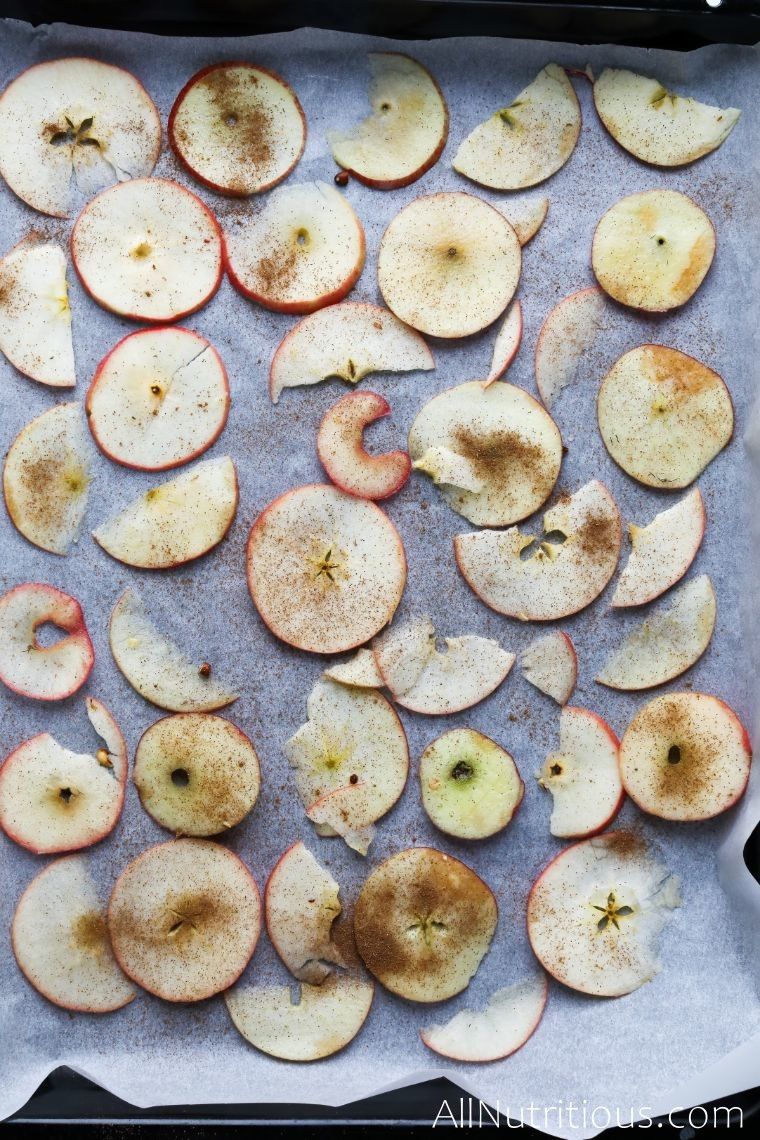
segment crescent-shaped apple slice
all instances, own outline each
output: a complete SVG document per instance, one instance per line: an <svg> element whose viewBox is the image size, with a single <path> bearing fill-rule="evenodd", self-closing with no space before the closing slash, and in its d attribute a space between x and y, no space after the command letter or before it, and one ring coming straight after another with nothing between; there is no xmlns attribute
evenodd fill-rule
<svg viewBox="0 0 760 1140"><path fill-rule="evenodd" d="M488 375L483 383L483 387L487 388L502 377L509 367L518 351L523 333L523 317L521 304L519 300L511 305L497 335L493 349L491 364Z"/></svg>
<svg viewBox="0 0 760 1140"><path fill-rule="evenodd" d="M420 1031L420 1037L426 1046L439 1055L466 1063L484 1063L506 1058L524 1046L537 1029L543 1015L548 995L547 977L542 973L515 984L501 988L492 994L483 1010L462 1009L446 1023L433 1025Z"/></svg>
<svg viewBox="0 0 760 1140"><path fill-rule="evenodd" d="M407 452L399 450L379 455L370 454L363 445L363 429L380 419L391 414L391 407L383 397L368 390L348 393L326 412L319 427L317 442L318 456L330 479L342 490L357 497L373 500L385 499L398 492L407 481L411 472L411 461Z"/></svg>
<svg viewBox="0 0 760 1140"><path fill-rule="evenodd" d="M544 405L549 409L562 391L578 379L582 359L592 348L601 329L606 306L605 295L597 286L571 293L551 311L542 325L536 345L535 364L536 383Z"/></svg>
<svg viewBox="0 0 760 1140"><path fill-rule="evenodd" d="M609 826L620 811L625 797L619 767L619 742L614 732L602 718L587 709L566 707L561 711L559 749L549 754L537 775L538 784L552 794L553 808L550 820L550 833L558 838L579 839L598 834Z"/></svg>
<svg viewBox="0 0 760 1140"><path fill-rule="evenodd" d="M523 675L527 681L561 705L565 705L572 695L577 679L577 657L573 643L568 634L558 630L554 630L535 639L521 654L521 666Z"/></svg>
<svg viewBox="0 0 760 1140"><path fill-rule="evenodd" d="M703 498L699 489L695 488L674 506L659 513L646 526L628 525L631 549L627 562L620 575L611 603L613 607L625 607L642 605L658 597L683 577L693 562L705 534L706 518Z"/></svg>
<svg viewBox="0 0 760 1140"><path fill-rule="evenodd" d="M344 967L345 963L338 947L332 940L332 926L342 910L339 900L339 885L302 842L298 840L282 855L270 874L264 893L265 917L268 934L282 961L296 978L311 985L321 985L334 970L335 965Z"/></svg>
<svg viewBox="0 0 760 1140"><path fill-rule="evenodd" d="M12 589L0 597L0 680L19 695L39 700L63 700L77 691L88 679L94 663L94 648L86 627L83 611L77 600L54 587L40 583L26 583ZM45 624L52 624L65 634L51 645L41 645L37 637L37 630Z"/></svg>
<svg viewBox="0 0 760 1140"><path fill-rule="evenodd" d="M66 276L66 257L58 243L31 236L14 247L0 262L0 350L17 370L31 379L53 387L73 387L76 381L71 322Z"/></svg>
<svg viewBox="0 0 760 1140"><path fill-rule="evenodd" d="M551 200L547 197L533 198L523 201L500 203L499 208L510 223L515 231L521 246L528 244L541 228L546 218Z"/></svg>
<svg viewBox="0 0 760 1140"><path fill-rule="evenodd" d="M378 670L373 650L361 648L353 656L345 661L339 662L325 670L325 677L343 684L360 688L382 688L384 683Z"/></svg>

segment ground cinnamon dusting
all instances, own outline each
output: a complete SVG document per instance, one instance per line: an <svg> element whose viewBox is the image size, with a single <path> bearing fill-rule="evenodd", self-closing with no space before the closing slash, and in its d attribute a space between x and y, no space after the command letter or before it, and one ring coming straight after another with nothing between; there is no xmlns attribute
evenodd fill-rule
<svg viewBox="0 0 760 1140"><path fill-rule="evenodd" d="M591 559L597 559L609 553L615 546L618 540L618 527L615 519L606 514L596 513L588 516L580 526L576 533L577 540L584 554Z"/></svg>
<svg viewBox="0 0 760 1140"><path fill-rule="evenodd" d="M507 430L484 433L470 427L459 427L454 432L455 450L470 462L477 476L485 482L495 482L504 483L518 476L524 477L535 487L543 487L547 477L547 469L545 453L539 445L516 432Z"/></svg>

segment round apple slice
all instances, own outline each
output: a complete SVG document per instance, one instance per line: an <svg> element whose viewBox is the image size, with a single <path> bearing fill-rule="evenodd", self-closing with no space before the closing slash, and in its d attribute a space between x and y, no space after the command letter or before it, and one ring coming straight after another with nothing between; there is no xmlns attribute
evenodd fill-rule
<svg viewBox="0 0 760 1140"><path fill-rule="evenodd" d="M268 69L241 62L225 62L206 67L191 77L174 102L168 121L168 137L173 150L189 172L207 187L235 196L244 196L265 191L284 179L294 168L302 154L306 138L306 121L299 100L286 82Z"/></svg>
<svg viewBox="0 0 760 1140"><path fill-rule="evenodd" d="M561 705L565 705L571 696L577 682L577 657L571 638L562 631L554 630L532 641L521 655L522 674L528 682Z"/></svg>
<svg viewBox="0 0 760 1140"><path fill-rule="evenodd" d="M112 187L95 197L79 215L71 235L72 260L86 290L103 308L128 319L156 323L173 322L202 308L218 290L222 274L222 235L214 216L197 196L175 182L164 179L138 179Z"/></svg>
<svg viewBox="0 0 760 1140"><path fill-rule="evenodd" d="M280 187L271 194L264 205L238 228L225 234L226 268L233 285L246 296L275 311L305 314L342 300L357 281L363 269L365 257L365 239L362 224L348 201L333 187L321 182L310 182Z"/></svg>
<svg viewBox="0 0 760 1140"><path fill-rule="evenodd" d="M13 442L7 454L3 472L3 492L9 517L20 533L34 545L56 554L65 555L78 537L87 507L90 479L90 449L79 406L76 402L57 405L43 413L24 427Z"/></svg>
<svg viewBox="0 0 760 1140"><path fill-rule="evenodd" d="M406 578L406 561L402 541L396 529L379 507L327 485L310 485L287 492L268 505L251 528L247 550L247 569L250 594L263 621L276 636L297 648L317 653L338 653L362 645L391 620L402 595Z"/></svg>
<svg viewBox="0 0 760 1140"><path fill-rule="evenodd" d="M341 912L338 884L301 842L297 841L282 855L269 876L264 895L266 927L270 938L284 964L296 978L311 985L321 985L334 970L334 965L345 966L343 958L331 935L333 923Z"/></svg>
<svg viewBox="0 0 760 1140"><path fill-rule="evenodd" d="M224 539L234 519L238 500L237 477L233 461L228 457L203 461L174 479L149 490L93 532L93 537L106 552L119 561L131 566L147 569L171 568L202 556Z"/></svg>
<svg viewBox="0 0 760 1140"><path fill-rule="evenodd" d="M369 97L372 113L356 126L344 131L328 131L327 137L335 161L362 183L380 189L395 189L413 183L436 163L446 143L449 124L448 110L439 86L428 70L409 56L395 52L375 52L368 55L371 74Z"/></svg>
<svg viewBox="0 0 760 1140"><path fill-rule="evenodd" d="M14 367L29 378L52 387L72 387L76 384L70 308L68 300L65 253L57 243L32 235L15 246L0 262L0 350Z"/></svg>
<svg viewBox="0 0 760 1140"><path fill-rule="evenodd" d="M511 224L516 233L521 246L528 244L541 228L546 218L550 203L549 198L544 197L537 199L529 199L525 201L511 202L500 204L500 210Z"/></svg>
<svg viewBox="0 0 760 1140"><path fill-rule="evenodd" d="M506 308L516 291L521 271L521 249L515 231L500 212L484 200L464 192L443 192L418 198L407 205L392 219L382 238L378 256L378 280L380 291L387 305L401 320L424 333L444 338L458 338L477 332L493 323Z"/></svg>
<svg viewBox="0 0 760 1140"><path fill-rule="evenodd" d="M261 908L257 887L248 868L234 853L216 843L199 839L178 839L149 848L127 865L113 888L108 911L108 924L115 957L126 974L150 993L172 1002L198 1002L229 988L240 976L251 958L260 934Z"/></svg>
<svg viewBox="0 0 760 1140"><path fill-rule="evenodd" d="M470 1063L485 1063L506 1058L524 1046L538 1027L549 995L546 975L538 974L521 982L497 990L490 997L485 1009L481 1011L466 1009L460 1011L446 1023L427 1027L419 1032L424 1044L435 1053L459 1061Z"/></svg>
<svg viewBox="0 0 760 1140"><path fill-rule="evenodd" d="M543 404L549 409L562 391L578 379L581 363L585 355L592 348L601 329L606 307L605 295L598 287L592 287L574 292L560 302L549 314L541 328L536 346L535 359L536 382Z"/></svg>
<svg viewBox="0 0 760 1140"><path fill-rule="evenodd" d="M683 577L691 565L702 542L706 525L704 502L699 488L695 488L674 506L657 514L651 522L644 526L629 524L628 529L632 549L619 578L611 603L613 607L625 607L642 605L658 597Z"/></svg>
<svg viewBox="0 0 760 1140"><path fill-rule="evenodd" d="M715 230L708 216L685 194L672 190L651 190L627 196L611 207L597 225L592 244L592 268L600 286L618 303L649 312L665 312L684 305L699 288L712 263L716 246Z"/></svg>
<svg viewBox="0 0 760 1140"><path fill-rule="evenodd" d="M249 738L238 728L224 718L207 713L185 713L165 717L148 728L141 737L136 750L133 777L142 805L157 823L177 834L203 838L221 833L240 823L255 806L260 786L260 772L257 754Z"/></svg>
<svg viewBox="0 0 760 1140"><path fill-rule="evenodd" d="M19 967L30 984L48 1000L65 1009L89 1013L107 1013L122 1008L134 999L137 991L119 968L113 956L107 929L105 907L102 903L85 858L81 856L68 856L51 863L29 883L17 904L11 927L12 948Z"/></svg>
<svg viewBox="0 0 760 1140"><path fill-rule="evenodd" d="M579 839L597 835L608 827L620 811L625 797L619 767L619 742L614 732L602 718L586 709L567 707L561 711L559 751L550 753L537 775L538 783L552 794L553 806L550 822L550 833L558 838Z"/></svg>
<svg viewBox="0 0 760 1140"><path fill-rule="evenodd" d="M381 688L384 682L378 670L374 652L370 649L359 649L350 659L338 663L325 670L324 677L346 685L362 688Z"/></svg>
<svg viewBox="0 0 760 1140"><path fill-rule="evenodd" d="M523 331L522 305L519 300L512 303L494 342L491 365L488 375L482 383L485 389L502 377L512 362L519 348Z"/></svg>
<svg viewBox="0 0 760 1140"><path fill-rule="evenodd" d="M558 428L547 412L532 396L511 384L497 383L485 387L477 380L440 392L420 410L410 429L408 444L414 468L430 475L451 507L477 526L503 526L522 520L537 510L549 497L558 477L562 459L562 441Z"/></svg>
<svg viewBox="0 0 760 1140"><path fill-rule="evenodd" d="M711 818L731 808L744 794L749 776L751 760L751 745L746 730L729 706L714 696L693 692L674 692L654 698L637 713L623 736L620 753L621 774L625 790L642 810L664 819L676 821L697 821Z"/></svg>
<svg viewBox="0 0 760 1140"><path fill-rule="evenodd" d="M494 835L508 825L523 799L524 785L512 756L487 736L467 727L448 731L427 746L420 758L419 775L423 807L434 825L445 833L460 839L482 839Z"/></svg>
<svg viewBox="0 0 760 1140"><path fill-rule="evenodd" d="M544 870L530 891L527 910L528 933L534 953L548 973L568 987L593 996L614 997L630 993L652 979L660 970L656 945L672 909L680 905L677 880L653 856L642 839L630 832L620 831L585 840L562 851Z"/></svg>
<svg viewBox="0 0 760 1140"><path fill-rule="evenodd" d="M85 400L89 427L99 447L111 460L140 470L159 471L178 466L201 455L218 439L226 423L230 404L229 384L223 362L210 342L198 334L182 328L144 329L129 335L117 344L99 364Z"/></svg>
<svg viewBox="0 0 760 1140"><path fill-rule="evenodd" d="M411 470L411 461L407 452L399 450L381 455L371 455L363 446L363 432L366 427L391 413L391 407L383 397L367 390L360 392L351 392L340 399L323 417L317 437L317 450L319 458L329 477L341 490L358 497L373 500L388 498L399 491L408 480Z"/></svg>
<svg viewBox="0 0 760 1140"><path fill-rule="evenodd" d="M0 172L12 190L33 209L58 217L68 216L74 204L75 192L88 195L115 181L149 175L158 159L161 142L161 125L158 111L140 81L123 69L91 58L77 57L53 60L31 66L10 83L0 98Z"/></svg>
<svg viewBox="0 0 760 1140"><path fill-rule="evenodd" d="M594 479L570 496L564 496L543 516L544 536L524 534L514 527L506 531L487 530L459 535L454 538L455 557L461 573L474 592L492 609L523 621L548 621L566 617L586 607L603 591L616 569L621 547L621 522L616 504L605 486Z"/></svg>
<svg viewBox="0 0 760 1140"><path fill-rule="evenodd" d="M27 583L12 589L0 597L0 641L3 647L0 657L0 679L8 688L22 696L40 700L63 700L77 691L88 679L94 663L94 649L86 627L82 608L74 598L47 584ZM49 623L66 634L53 644L45 646L39 643L37 629Z"/></svg>
<svg viewBox="0 0 760 1140"><path fill-rule="evenodd" d="M454 169L480 185L499 190L513 190L526 188L544 181L563 167L572 154L580 135L581 113L577 97L564 69L551 62L540 71L534 80L520 92L512 104L496 112L472 131L460 145L452 164Z"/></svg>
<svg viewBox="0 0 760 1140"><path fill-rule="evenodd" d="M597 399L597 412L600 431L607 450L628 475L647 486L672 490L691 484L731 439L734 426L733 404L728 390L720 375L685 353L659 345L642 345L619 358L602 382Z"/></svg>
<svg viewBox="0 0 760 1140"><path fill-rule="evenodd" d="M431 1002L449 999L466 988L491 944L498 918L497 902L491 890L475 872L456 859L428 846L404 850L383 862L365 881L355 905L354 926L357 948L366 966L388 990L410 1001Z"/></svg>

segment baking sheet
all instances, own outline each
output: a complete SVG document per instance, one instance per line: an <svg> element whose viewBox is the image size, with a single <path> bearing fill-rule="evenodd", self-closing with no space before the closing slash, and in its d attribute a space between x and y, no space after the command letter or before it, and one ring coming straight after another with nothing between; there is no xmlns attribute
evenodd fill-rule
<svg viewBox="0 0 760 1140"><path fill-rule="evenodd" d="M251 522L268 501L289 487L323 479L313 445L321 414L347 389L338 382L285 392L276 408L269 401L265 382L271 353L295 319L270 313L240 297L226 280L212 303L185 323L213 340L228 367L233 399L229 425L208 456L233 455L240 477L240 504L232 532L212 555L172 572L144 573L114 563L89 537L89 530L162 477L124 470L96 453L87 524L77 550L64 560L28 546L0 511L1 589L30 579L51 582L81 599L98 658L86 690L110 704L133 751L142 731L162 714L140 698L118 674L107 646L107 621L112 604L128 584L140 591L158 625L244 693L228 713L256 742L264 783L256 809L226 840L252 868L260 887L284 847L301 837L337 877L348 905L371 867L406 845L430 843L463 859L483 876L498 896L501 918L492 948L466 993L438 1008L409 1004L379 989L367 1026L346 1052L312 1066L281 1063L256 1052L232 1029L221 999L176 1008L142 993L126 1010L104 1017L70 1014L47 1003L23 981L12 958L7 932L17 897L44 862L0 837L3 873L0 882L0 1117L17 1110L51 1069L65 1063L137 1106L235 1101L341 1103L443 1074L518 1120L534 1105L533 1123L554 1135L590 1136L608 1123L736 1092L758 1082L758 892L741 860L741 849L759 814L757 778L739 810L713 822L678 826L643 816L627 803L618 822L639 828L683 881L684 904L668 925L662 943L663 971L651 985L613 1003L585 998L553 984L543 1025L523 1050L506 1061L479 1067L448 1064L421 1045L418 1028L485 1000L494 989L521 978L531 966L523 919L526 894L537 873L563 845L548 835L550 799L532 779L546 752L557 744L558 709L514 672L488 701L454 718L423 718L401 711L414 762L433 737L457 723L495 736L514 755L526 784L526 803L509 829L485 843L460 843L436 833L421 810L414 763L402 802L383 820L366 862L337 840L318 840L302 811L280 746L305 719L305 698L324 667L322 659L290 650L267 633L250 602L244 578L244 545ZM533 349L542 320L559 298L593 281L589 265L592 232L603 211L624 193L664 186L685 190L706 210L718 229L718 257L705 283L688 307L665 317L612 313L575 391L564 395L554 412L568 448L559 484L572 491L592 476L607 482L626 520L646 521L677 498L642 489L613 465L595 428L594 401L600 377L623 350L651 339L692 353L725 376L737 408L736 438L700 478L710 524L692 573L710 572L718 592L718 620L711 647L680 685L719 694L751 725L756 716L756 552L749 510L753 478L742 441L755 388L759 234L758 219L760 64L755 48L713 47L689 54L483 39L402 44L436 74L452 113L449 140L441 161L416 184L387 194L351 182L345 192L366 227L368 258L353 298L379 301L375 271L377 244L391 216L417 195L439 189L470 189L492 201L549 195L547 223L525 251L520 285L526 336L507 379L534 392ZM568 66L630 65L710 102L743 108L742 120L721 149L690 168L667 172L642 166L616 146L596 119L586 80L575 80L585 119L579 145L567 166L545 185L523 195L502 195L473 187L451 170L451 159L465 132L514 95L551 59ZM366 50L396 44L368 37L309 30L246 40L182 39L6 22L0 28L0 81L3 86L25 65L61 55L89 53L130 69L145 83L165 121L175 94L194 70L223 58L248 58L279 71L295 88L310 124L306 152L290 180L331 179L336 171L324 140L326 128L350 124L366 102ZM470 526L448 508L426 478L417 476L386 507L406 543L410 575L398 618L428 612L444 636L479 632L518 653L539 630L499 616L481 604L456 572L450 540ZM97 308L69 272L79 383L74 396L33 384L1 360L3 450L29 420L56 403L83 396L98 360L134 326ZM373 377L363 384L389 398L394 415L371 430L377 449L399 446L418 408L437 391L486 374L495 328L465 341L432 344L437 367L432 373ZM609 611L609 590L589 610L563 623L579 650L580 676L573 703L596 710L621 734L646 697L612 693L592 681L607 652L637 619ZM43 728L77 750L93 742L81 695L50 707L3 692L0 731L2 753ZM91 852L104 891L129 859L167 835L144 813L131 787L123 816L113 835ZM70 225L33 214L5 188L0 195L0 247L4 252L33 227L65 241ZM228 202L191 182L165 148L156 171L193 187L227 227L255 205ZM287 980L264 935L245 978ZM586 1110L568 1119L570 1101Z"/></svg>

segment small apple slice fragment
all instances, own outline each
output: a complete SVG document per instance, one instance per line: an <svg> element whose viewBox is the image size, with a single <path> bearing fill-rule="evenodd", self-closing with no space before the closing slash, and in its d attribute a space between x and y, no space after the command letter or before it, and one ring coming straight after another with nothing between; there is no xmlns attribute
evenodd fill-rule
<svg viewBox="0 0 760 1140"><path fill-rule="evenodd" d="M600 481L592 480L570 496L564 496L543 516L544 535L523 534L516 526L505 531L487 530L458 535L454 539L455 556L461 573L474 592L492 609L523 621L546 621L564 618L588 606L603 591L616 569L621 547L621 525L618 509L609 491Z"/></svg>
<svg viewBox="0 0 760 1140"><path fill-rule="evenodd" d="M402 321L423 333L444 338L459 338L478 332L494 322L509 304L516 291L521 272L521 248L515 232L503 214L484 200L465 192L442 192L420 197L407 204L390 222L381 240L378 258L378 284L385 303Z"/></svg>
<svg viewBox="0 0 760 1140"><path fill-rule="evenodd" d="M130 862L118 878L110 898L108 924L115 957L125 973L147 991L172 1003L201 1001L230 987L239 978L253 954L260 933L261 905L257 888L251 873L239 857L221 845L207 840L182 838L152 846Z"/></svg>
<svg viewBox="0 0 760 1140"><path fill-rule="evenodd" d="M678 191L665 189L640 192L621 199L604 214L597 226L592 243L592 268L599 284L610 297L624 305L648 312L666 312L685 304L699 288L712 263L716 247L715 231L709 217L689 197Z"/></svg>
<svg viewBox="0 0 760 1140"><path fill-rule="evenodd" d="M434 825L442 831L457 838L470 840L487 838L502 830L508 825L523 799L524 785L512 756L494 741L473 729L459 728L446 732L426 747L420 758L419 777L423 807Z"/></svg>
<svg viewBox="0 0 760 1140"><path fill-rule="evenodd" d="M321 985L333 971L335 965L344 967L345 963L336 944L332 940L332 926L342 909L339 900L339 885L302 842L298 840L282 855L273 869L266 884L264 898L267 932L281 959L296 978L311 985Z"/></svg>
<svg viewBox="0 0 760 1140"><path fill-rule="evenodd" d="M27 424L13 441L6 457L3 473L3 492L9 516L15 527L29 542L52 553L64 555L77 540L86 510L90 483L90 448L79 405L73 402L54 406Z"/></svg>
<svg viewBox="0 0 760 1140"><path fill-rule="evenodd" d="M446 649L441 652L437 647L438 636L430 618L422 617L392 627L375 639L373 646L378 670L397 703L412 711L428 715L446 715L463 710L485 699L503 682L515 662L515 655L503 649L495 640L472 635L444 638Z"/></svg>
<svg viewBox="0 0 760 1140"><path fill-rule="evenodd" d="M565 985L580 992L601 997L616 997L632 992L651 979L660 971L656 944L672 910L680 905L677 878L655 859L643 839L631 832L619 831L584 840L560 852L544 870L530 890L527 909L528 933L533 951L548 973Z"/></svg>
<svg viewBox="0 0 760 1140"><path fill-rule="evenodd" d="M581 111L575 92L565 70L556 64L550 63L542 69L531 83L521 91L513 102L477 126L461 143L452 164L455 170L480 185L499 190L516 190L533 186L547 179L565 165L575 148L581 130Z"/></svg>
<svg viewBox="0 0 760 1140"><path fill-rule="evenodd" d="M510 202L498 205L500 210L511 224L516 233L521 246L528 244L541 228L546 218L551 200L547 197L537 198L533 198L526 201Z"/></svg>
<svg viewBox="0 0 760 1140"><path fill-rule="evenodd" d="M674 506L657 514L651 522L644 526L629 524L628 528L631 544L631 549L627 562L620 575L611 603L613 607L627 607L645 604L663 593L683 577L692 563L701 544L705 532L706 520L703 498L699 489L695 488Z"/></svg>
<svg viewBox="0 0 760 1140"><path fill-rule="evenodd" d="M146 329L130 334L116 345L100 363L87 394L85 405L89 427L98 446L111 460L140 470L159 471L178 466L201 455L218 439L226 423L230 404L229 384L223 362L210 342L198 334L182 328Z"/></svg>
<svg viewBox="0 0 760 1140"><path fill-rule="evenodd" d="M82 608L74 598L50 585L38 583L26 583L12 589L0 597L0 642L3 648L0 658L0 680L14 692L26 697L39 700L63 700L77 691L89 677L94 661L94 649L86 627ZM43 646L37 639L37 630L48 622L67 634L51 645Z"/></svg>
<svg viewBox="0 0 760 1140"><path fill-rule="evenodd" d="M374 651L370 649L359 649L350 659L336 664L325 670L324 676L329 679L343 684L360 688L382 688L384 683L377 667Z"/></svg>
<svg viewBox="0 0 760 1140"><path fill-rule="evenodd" d="M657 80L622 69L605 68L594 83L593 92L596 109L603 124L620 146L640 160L661 167L681 166L692 162L718 148L736 125L741 113L736 108L721 109L669 91Z"/></svg>
<svg viewBox="0 0 760 1140"><path fill-rule="evenodd" d="M522 1048L537 1029L543 1014L548 995L547 978L542 972L513 985L501 988L493 993L482 1011L466 1009L460 1011L444 1024L433 1025L420 1031L420 1036L424 1044L435 1053L459 1061L470 1063L485 1063L505 1058Z"/></svg>
<svg viewBox="0 0 760 1140"><path fill-rule="evenodd" d="M300 103L291 88L280 76L264 68L241 62L225 62L206 67L192 76L179 93L168 117L168 136L171 147L186 169L203 184L215 190L234 196L244 196L265 191L284 179L294 168L302 154L306 138L306 121Z"/></svg>
<svg viewBox="0 0 760 1140"><path fill-rule="evenodd" d="M202 461L174 479L149 490L93 532L93 537L106 552L119 561L131 566L147 569L171 568L202 556L223 540L231 525L237 508L238 488L234 462L228 457Z"/></svg>
<svg viewBox="0 0 760 1140"><path fill-rule="evenodd" d="M559 751L549 754L537 775L538 784L551 793L553 800L550 828L551 834L559 838L578 839L598 834L609 826L619 812L625 797L619 767L619 741L609 725L598 715L583 708L566 707L561 711Z"/></svg>
<svg viewBox="0 0 760 1140"><path fill-rule="evenodd" d="M519 348L523 332L523 319L520 300L512 302L494 343L491 365L488 375L483 383L485 389L503 376L512 362Z"/></svg>
<svg viewBox="0 0 760 1140"><path fill-rule="evenodd" d="M554 630L535 639L521 654L521 665L523 675L528 682L561 705L565 705L571 696L577 682L577 656L571 638L562 631Z"/></svg>
<svg viewBox="0 0 760 1140"><path fill-rule="evenodd" d="M362 856L366 856L376 834L375 822L378 810L378 798L376 786L360 781L334 790L326 794L306 809L306 815L315 824L317 833L323 837L340 836L350 848Z"/></svg>
<svg viewBox="0 0 760 1140"><path fill-rule="evenodd" d="M15 246L0 262L0 350L17 370L29 378L52 387L73 387L76 383L70 309L68 299L65 253L57 243L31 235Z"/></svg>
<svg viewBox="0 0 760 1140"><path fill-rule="evenodd" d="M232 283L240 292L272 311L306 314L344 299L362 273L365 257L365 238L362 224L348 201L333 187L321 182L309 182L278 187L267 199L264 205L243 223L225 234L226 269Z"/></svg>
<svg viewBox="0 0 760 1140"><path fill-rule="evenodd" d="M446 143L449 123L448 109L438 84L427 69L407 55L395 52L373 52L368 57L371 73L369 96L371 114L354 127L344 131L328 130L327 137L335 162L364 184L380 189L395 189L413 183L436 163Z"/></svg>
<svg viewBox="0 0 760 1140"><path fill-rule="evenodd" d="M299 1001L294 1004L290 986L254 986L238 985L226 994L224 1000L233 1023L244 1038L260 1051L282 1060L296 1062L317 1061L332 1055L347 1046L362 1028L370 1009L374 991L373 983L352 976L332 974L320 986L301 984Z"/></svg>
<svg viewBox="0 0 760 1140"><path fill-rule="evenodd" d="M597 399L597 411L600 433L610 455L628 475L647 486L670 490L683 488L691 484L731 439L735 425L731 396L722 378L703 363L672 348L649 344L628 351L619 358L602 382Z"/></svg>
<svg viewBox="0 0 760 1140"><path fill-rule="evenodd" d="M57 860L45 867L27 886L17 904L11 927L12 948L19 968L32 986L48 1000L65 1009L89 1013L108 1013L122 1008L134 999L137 991L119 968L114 958L108 935L105 906L101 901L86 859L81 856L69 856Z"/></svg>
<svg viewBox="0 0 760 1140"><path fill-rule="evenodd" d="M540 330L535 353L535 373L537 386L544 405L549 409L562 391L578 379L580 367L585 354L592 348L601 329L606 307L605 294L596 286L574 292L566 297L550 312Z"/></svg>
<svg viewBox="0 0 760 1140"><path fill-rule="evenodd" d="M76 221L71 236L72 259L85 289L101 307L129 319L154 323L170 323L201 309L218 290L222 274L222 235L214 215L196 195L172 180L148 177L120 184L102 192L86 205Z"/></svg>
<svg viewBox="0 0 760 1140"><path fill-rule="evenodd" d="M666 820L679 821L697 821L711 818L731 808L744 794L749 776L752 754L749 736L733 710L718 697L696 692L672 692L654 698L637 713L623 736L620 752L621 775L626 792L643 811Z"/></svg>
<svg viewBox="0 0 760 1140"><path fill-rule="evenodd" d="M363 432L366 427L391 413L391 407L383 397L368 390L348 393L326 412L321 422L317 439L318 456L330 479L342 490L349 494L366 499L375 500L387 498L399 491L408 480L411 470L411 461L407 452L398 450L380 455L371 455L363 445Z"/></svg>

